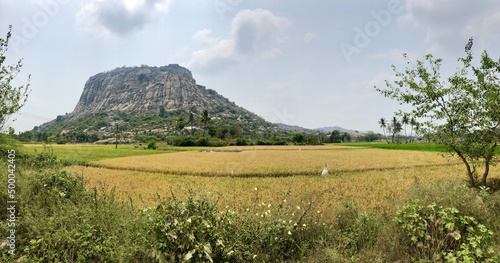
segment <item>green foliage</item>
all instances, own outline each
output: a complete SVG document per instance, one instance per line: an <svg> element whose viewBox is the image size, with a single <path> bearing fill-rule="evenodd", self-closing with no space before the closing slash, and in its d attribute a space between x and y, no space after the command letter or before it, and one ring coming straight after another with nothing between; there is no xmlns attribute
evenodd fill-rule
<svg viewBox="0 0 500 263"><path fill-rule="evenodd" d="M232 250L232 243L228 241L229 235L228 231L235 231L234 227L230 228L233 223L233 219L226 213L219 214L216 205L208 201L207 198L197 198L190 195L187 199L179 200L172 198L167 201L161 200L159 205L149 217L149 222L148 227L152 232L154 238L153 243L157 258L161 262L214 262L232 261L234 250Z"/></svg>
<svg viewBox="0 0 500 263"><path fill-rule="evenodd" d="M23 214L16 228L16 236L19 243L16 247L22 262L142 262L149 261L150 252L147 246L147 234L143 227L146 223L146 218L128 206L115 200L113 191L109 192L106 188L99 192L95 188L89 191L85 190L85 185L82 177L63 171L36 173L32 178L24 177L23 180L28 180L29 185L19 185L22 193L19 200L31 200L22 203L20 208Z"/></svg>
<svg viewBox="0 0 500 263"><path fill-rule="evenodd" d="M460 215L458 209L450 207L444 208L433 203L425 207L418 204L419 199L409 201L402 209L397 211L395 219L404 230L406 230L413 245L410 252L416 259L423 260L442 261L440 260L467 262L477 262L482 261L492 256L493 251L490 242L493 232L489 230L483 225L477 222L475 218L470 216Z"/></svg>
<svg viewBox="0 0 500 263"><path fill-rule="evenodd" d="M46 191L52 192L56 195L58 195L63 198L71 198L75 194L79 194L85 192L85 186L83 176L79 175L74 175L64 170L60 171L50 172L45 171L40 173L39 177L40 183Z"/></svg>
<svg viewBox="0 0 500 263"><path fill-rule="evenodd" d="M381 149L396 150L404 150L421 151L444 152L446 152L446 148L443 144L421 143L396 144L391 144L376 142L372 143L348 143L342 144L348 146L365 147Z"/></svg>
<svg viewBox="0 0 500 263"><path fill-rule="evenodd" d="M147 145L147 149L154 150L158 149L157 148L157 144L155 140L150 140Z"/></svg>
<svg viewBox="0 0 500 263"><path fill-rule="evenodd" d="M6 160L8 155L8 151L11 150L15 150L15 151L18 157L22 152L23 147L21 143L10 136L6 134L2 133L0 133L0 156L2 160Z"/></svg>
<svg viewBox="0 0 500 263"><path fill-rule="evenodd" d="M500 138L499 126L500 122L500 86L498 72L500 68L500 60L497 62L490 58L485 50L481 56L481 65L477 67L471 65L473 56L471 50L473 42L472 37L465 48L466 58L458 58L463 63L463 67L459 69L445 81L442 81L440 75L441 59L434 59L432 55L425 56L425 61L417 61L416 65L408 61L413 66L402 72L397 71L394 65L393 69L400 80L395 81L393 85L386 81L388 90L376 89L385 96L398 101L402 104L408 104L414 106L411 114L406 115L412 118L425 120L419 130L430 136L448 147L449 151L457 154L466 167L470 185L474 186L479 183L485 186L490 164L493 164L494 153ZM484 165L484 171L480 180L477 168Z"/></svg>
<svg viewBox="0 0 500 263"><path fill-rule="evenodd" d="M243 137L239 137L241 138L237 138L236 141L236 145L240 146L244 146L249 145L250 142L245 138Z"/></svg>
<svg viewBox="0 0 500 263"><path fill-rule="evenodd" d="M337 240L338 244L337 246L341 249L343 253L350 257L355 255L364 249L367 248L373 247L381 230L382 225L382 221L374 215L371 214L365 211L360 212L355 202L347 198L343 203L341 207L335 210L336 216L336 221L334 227L334 232L338 233Z"/></svg>
<svg viewBox="0 0 500 263"><path fill-rule="evenodd" d="M22 108L27 100L29 92L29 84L23 85L18 87L14 87L10 84L19 73L22 67L22 59L13 65L4 65L6 58L5 53L7 53L9 41L11 37L12 26L9 26L9 30L5 39L0 38L0 131L4 129L9 116L17 112L21 108ZM28 77L28 83L30 78Z"/></svg>
<svg viewBox="0 0 500 263"><path fill-rule="evenodd" d="M302 144L304 142L305 138L304 134L300 133L295 133L292 138L292 141L296 144Z"/></svg>

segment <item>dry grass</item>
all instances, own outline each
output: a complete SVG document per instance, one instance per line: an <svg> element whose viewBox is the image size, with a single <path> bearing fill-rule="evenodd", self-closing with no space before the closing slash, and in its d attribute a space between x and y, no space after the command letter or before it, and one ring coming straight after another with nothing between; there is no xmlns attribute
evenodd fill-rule
<svg viewBox="0 0 500 263"><path fill-rule="evenodd" d="M139 172L90 167L71 167L74 172L82 173L91 186L98 186L116 187L116 191L125 201L131 198L137 206L154 206L157 201L157 194L163 197L169 197L173 194L178 197L187 195L189 192L200 193L210 192L215 197L219 198L220 207L228 206L239 208L251 207L262 202L278 204L290 189L291 193L287 199L289 203L305 206L309 201L316 200L315 211L321 220L332 221L334 217L331 213L331 207L339 204L348 197L356 200L361 208L383 215L391 213L397 209L396 205L401 204L410 188L420 183L439 182L443 180L453 180L458 183L465 183L465 176L462 165L452 165L439 167L424 167L362 172L350 172L339 175L317 176L301 176L272 178L259 178L203 177L191 176L169 175L154 173ZM500 169L496 166L492 172L492 178L498 178Z"/></svg>
<svg viewBox="0 0 500 263"><path fill-rule="evenodd" d="M447 165L453 160L441 157L438 153L417 151L399 151L376 149L370 149L330 146L309 146L299 150L297 146L281 147L260 147L250 146L248 147L228 147L224 149L229 151L239 149L239 152L213 152L209 150L205 152L185 152L162 154L151 156L137 156L102 160L90 163L92 166L106 168L170 174L208 176L217 177L229 176L236 177L277 177L303 175L319 175L326 163L330 172L334 174L349 172L394 169L424 166Z"/></svg>
<svg viewBox="0 0 500 263"><path fill-rule="evenodd" d="M443 180L453 180L459 183L466 183L463 164L452 164L456 161L431 152L352 148L331 146L314 147L310 146L300 150L296 146L282 147L255 147L231 147L221 148L223 152L183 152L145 156L138 156L110 159L92 162L95 167L71 167L73 171L83 174L90 186L98 186L116 187L116 191L125 201L131 198L137 206L155 206L158 194L163 197L176 196L184 196L190 193L210 193L219 200L219 205L240 208L252 207L262 202L276 204L280 203L289 190L287 201L294 206L305 207L308 202L315 201L315 213L322 220L333 220L332 207L339 204L349 197L355 200L361 208L383 215L394 212L405 198L409 189L420 183L438 183ZM500 167L493 167L490 178L498 179ZM318 176L326 162L331 175Z"/></svg>

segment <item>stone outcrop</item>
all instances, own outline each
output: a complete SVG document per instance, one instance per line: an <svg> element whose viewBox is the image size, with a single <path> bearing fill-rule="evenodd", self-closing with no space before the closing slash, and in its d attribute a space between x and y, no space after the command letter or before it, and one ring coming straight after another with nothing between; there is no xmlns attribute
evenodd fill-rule
<svg viewBox="0 0 500 263"><path fill-rule="evenodd" d="M177 64L159 67L125 67L119 68L92 76L86 83L79 101L74 110L65 121L72 121L85 116L103 111L110 112L125 112L136 115L153 114L158 114L160 105L164 106L167 111L182 110L199 114L204 108L212 112L221 111L220 106L228 109L237 106L216 92L197 85L189 70Z"/></svg>

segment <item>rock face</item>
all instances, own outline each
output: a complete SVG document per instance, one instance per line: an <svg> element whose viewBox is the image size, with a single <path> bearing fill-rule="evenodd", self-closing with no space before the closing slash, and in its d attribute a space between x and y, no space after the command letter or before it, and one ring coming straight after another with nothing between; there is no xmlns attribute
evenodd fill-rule
<svg viewBox="0 0 500 263"><path fill-rule="evenodd" d="M126 112L134 115L155 114L159 112L160 105L164 106L166 111L182 110L195 113L199 113L205 109L211 112L221 112L221 106L226 109L238 107L216 92L196 84L189 70L176 64L159 67L125 67L119 68L92 76L86 83L80 99L74 110L65 121L72 121L88 115L103 112Z"/></svg>

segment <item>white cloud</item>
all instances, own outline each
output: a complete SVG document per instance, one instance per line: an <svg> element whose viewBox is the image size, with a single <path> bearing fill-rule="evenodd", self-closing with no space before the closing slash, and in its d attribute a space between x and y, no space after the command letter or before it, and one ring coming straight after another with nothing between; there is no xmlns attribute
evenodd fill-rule
<svg viewBox="0 0 500 263"><path fill-rule="evenodd" d="M98 37L102 37L106 38L120 36L125 36L142 29L146 25L158 21L161 17L167 13L172 0L93 0L83 5L81 9L76 15L76 22L78 27L94 34Z"/></svg>
<svg viewBox="0 0 500 263"><path fill-rule="evenodd" d="M213 33L212 30L208 29L203 29L196 33L192 38L193 43L196 44L206 47L208 46L208 47L216 45L220 40L220 38L217 38L211 37L212 33Z"/></svg>
<svg viewBox="0 0 500 263"><path fill-rule="evenodd" d="M223 39L210 37L212 31L205 29L198 32L193 38L194 42L206 44L210 44L203 49L193 52L189 66L196 67L206 70L215 71L222 70L230 66L247 60L254 57L267 58L273 57L282 53L278 45L286 41L285 30L292 24L289 20L283 17L278 16L267 10L259 9L254 10L243 10L236 14L231 24L231 31L228 38Z"/></svg>
<svg viewBox="0 0 500 263"><path fill-rule="evenodd" d="M500 2L492 0L486 0L481 2L466 0L408 0L406 4L407 15L401 17L400 22L408 23L424 32L426 36L425 42L431 52L453 49L455 47L462 49L465 45L468 38L472 36L476 39L485 38L500 38L498 28L500 25Z"/></svg>

